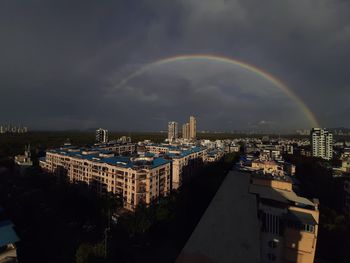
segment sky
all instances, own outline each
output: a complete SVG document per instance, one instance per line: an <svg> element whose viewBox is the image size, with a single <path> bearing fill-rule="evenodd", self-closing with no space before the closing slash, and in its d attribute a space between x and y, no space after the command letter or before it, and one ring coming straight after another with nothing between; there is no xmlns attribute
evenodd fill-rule
<svg viewBox="0 0 350 263"><path fill-rule="evenodd" d="M241 67L208 60L199 61L189 60L160 65L154 62L167 57L194 54L207 54L239 60L264 70L280 80L308 106L322 127L350 127L350 48L350 2L345 0L267 0L183 0L65 1L3 0L0 5L0 124L10 123L26 125L33 130L91 129L101 127L118 131L151 131L166 130L168 121L187 122L190 115L196 116L199 130L225 131L240 130L293 130L312 126L297 102L275 85L257 74ZM143 73L129 79L130 75L145 67Z"/></svg>

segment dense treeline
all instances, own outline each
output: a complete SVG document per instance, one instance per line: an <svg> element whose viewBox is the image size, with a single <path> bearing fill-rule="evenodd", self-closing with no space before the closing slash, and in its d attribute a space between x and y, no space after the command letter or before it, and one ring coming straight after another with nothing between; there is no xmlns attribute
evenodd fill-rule
<svg viewBox="0 0 350 263"><path fill-rule="evenodd" d="M25 145L30 144L32 148L34 153L38 154L42 154L45 149L49 148L62 146L68 139L74 145L82 146L87 145L91 145L95 143L95 132L65 131L60 132L56 131L54 132L30 132L23 134L0 134L0 156L12 156L18 154L23 153ZM142 140L149 139L155 142L161 142L166 138L166 134L158 133L132 133L128 132L122 133L113 133L113 132L109 134L109 140L115 140L123 136L130 136L135 143Z"/></svg>

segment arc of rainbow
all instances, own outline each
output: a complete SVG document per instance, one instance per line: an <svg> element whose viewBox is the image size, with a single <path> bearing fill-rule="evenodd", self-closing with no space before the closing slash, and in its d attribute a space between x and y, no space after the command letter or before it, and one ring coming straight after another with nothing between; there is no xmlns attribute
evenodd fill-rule
<svg viewBox="0 0 350 263"><path fill-rule="evenodd" d="M116 88L122 87L127 84L130 80L144 73L153 67L166 64L180 61L195 60L206 60L224 63L237 66L252 72L267 80L273 84L273 85L281 90L289 97L295 102L305 115L309 121L312 127L320 127L320 126L314 114L303 101L300 97L299 97L285 84L280 80L271 74L257 67L247 63L234 59L215 55L203 54L194 54L190 55L181 55L160 59L145 65L128 76L120 81Z"/></svg>

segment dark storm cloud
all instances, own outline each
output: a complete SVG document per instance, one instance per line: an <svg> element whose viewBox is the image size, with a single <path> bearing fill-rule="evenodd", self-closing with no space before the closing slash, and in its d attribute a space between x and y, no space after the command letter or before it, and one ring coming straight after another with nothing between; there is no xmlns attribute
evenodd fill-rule
<svg viewBox="0 0 350 263"><path fill-rule="evenodd" d="M286 82L311 108L324 126L349 126L350 76L348 72L350 64L350 52L348 46L350 42L350 2L338 0L270 1L246 0L242 1L210 0L179 0L167 1L136 0L132 1L2 1L0 5L0 122L18 122L39 129L87 128L101 126L122 130L162 130L169 119L184 121L190 113L198 115L202 129L234 129L265 126L280 128L305 125L294 120L283 126L275 124L288 113L289 107L279 108L277 103L263 95L246 94L237 87L235 94L228 94L225 85L240 85L224 75L214 82L212 77L203 78L201 83L195 83L187 76L144 76L134 80L119 91L115 91L116 79L123 78L146 63L164 57L186 53L210 53L237 58L265 69ZM289 102L281 98L284 104Z"/></svg>

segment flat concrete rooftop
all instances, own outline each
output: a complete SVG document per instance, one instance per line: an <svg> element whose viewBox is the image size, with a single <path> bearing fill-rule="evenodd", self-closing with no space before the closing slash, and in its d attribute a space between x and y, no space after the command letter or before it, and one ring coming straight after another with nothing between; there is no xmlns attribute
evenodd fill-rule
<svg viewBox="0 0 350 263"><path fill-rule="evenodd" d="M194 263L198 262L209 263L244 262L251 263L260 262L260 252L259 227L257 215L257 204L255 196L249 193L249 182L250 178L249 174L236 171L230 171L198 224L186 244L176 262L179 263L185 263L189 262Z"/></svg>

